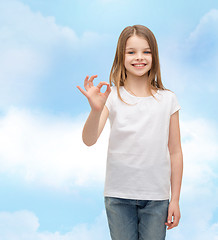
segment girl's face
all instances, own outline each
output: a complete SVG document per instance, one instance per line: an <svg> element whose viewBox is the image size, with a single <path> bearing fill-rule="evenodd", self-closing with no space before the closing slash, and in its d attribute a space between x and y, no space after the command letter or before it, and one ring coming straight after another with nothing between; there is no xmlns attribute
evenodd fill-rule
<svg viewBox="0 0 218 240"><path fill-rule="evenodd" d="M130 75L136 76L138 77L146 75L151 68L152 64L152 56L150 48L148 42L143 38L136 35L134 35L129 38L128 39L126 43L125 56L124 67L125 65L127 77Z"/></svg>

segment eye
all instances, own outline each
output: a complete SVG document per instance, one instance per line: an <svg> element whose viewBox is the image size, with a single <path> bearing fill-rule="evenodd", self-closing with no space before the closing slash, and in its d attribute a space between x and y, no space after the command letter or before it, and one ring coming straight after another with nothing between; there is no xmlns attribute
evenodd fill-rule
<svg viewBox="0 0 218 240"><path fill-rule="evenodd" d="M129 51L128 54L133 54L134 52L133 51Z"/></svg>
<svg viewBox="0 0 218 240"><path fill-rule="evenodd" d="M145 51L144 53L148 54L152 53L150 51Z"/></svg>

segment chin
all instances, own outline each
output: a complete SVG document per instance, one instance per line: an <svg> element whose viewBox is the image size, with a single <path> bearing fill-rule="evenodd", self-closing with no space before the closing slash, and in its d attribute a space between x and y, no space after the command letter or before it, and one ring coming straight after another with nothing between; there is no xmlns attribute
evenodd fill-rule
<svg viewBox="0 0 218 240"><path fill-rule="evenodd" d="M143 77L149 74L147 73L149 72L144 72L146 73L138 74L132 74L135 76L139 77Z"/></svg>

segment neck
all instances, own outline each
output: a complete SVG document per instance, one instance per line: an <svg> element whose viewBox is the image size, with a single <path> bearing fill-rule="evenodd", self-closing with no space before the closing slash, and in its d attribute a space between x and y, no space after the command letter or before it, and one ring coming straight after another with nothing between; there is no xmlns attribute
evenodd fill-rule
<svg viewBox="0 0 218 240"><path fill-rule="evenodd" d="M124 86L128 88L130 90L139 94L139 95L143 95L144 93L148 93L149 89L148 80L148 76L147 74L143 76L135 76L128 74L127 77L126 82L125 80Z"/></svg>

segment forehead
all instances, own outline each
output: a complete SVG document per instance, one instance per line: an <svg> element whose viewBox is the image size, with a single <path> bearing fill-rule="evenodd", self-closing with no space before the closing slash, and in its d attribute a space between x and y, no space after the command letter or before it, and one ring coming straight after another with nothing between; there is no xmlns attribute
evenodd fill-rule
<svg viewBox="0 0 218 240"><path fill-rule="evenodd" d="M142 37L136 36L138 35L134 35L130 37L127 40L126 44L126 48L149 48L149 45L146 39Z"/></svg>

